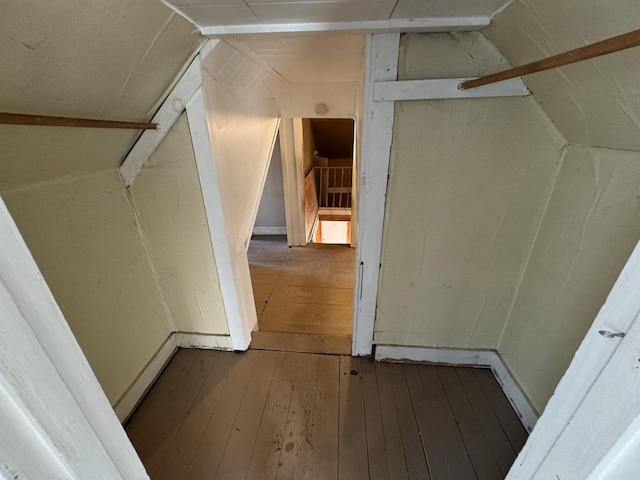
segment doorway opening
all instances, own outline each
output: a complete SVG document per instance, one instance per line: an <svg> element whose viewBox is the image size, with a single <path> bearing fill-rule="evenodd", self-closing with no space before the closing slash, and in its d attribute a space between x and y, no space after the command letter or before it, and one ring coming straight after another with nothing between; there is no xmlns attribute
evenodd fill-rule
<svg viewBox="0 0 640 480"><path fill-rule="evenodd" d="M269 169L248 254L259 332L254 332L252 348L260 335L267 332L289 335L322 336L340 340L344 353L351 353L355 274L355 244L352 232L352 212L355 187L353 162L354 154L354 119L297 119L299 128L295 129L296 157L298 196L286 196L287 181L284 148L275 148ZM298 216L302 241L294 242L284 234L292 229L286 223L287 219ZM271 215L271 225L264 224L266 215Z"/></svg>

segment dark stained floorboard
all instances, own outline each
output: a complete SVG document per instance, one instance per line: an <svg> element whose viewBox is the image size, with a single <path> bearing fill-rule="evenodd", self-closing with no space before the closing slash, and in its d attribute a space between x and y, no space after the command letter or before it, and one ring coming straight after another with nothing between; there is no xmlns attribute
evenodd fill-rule
<svg viewBox="0 0 640 480"><path fill-rule="evenodd" d="M343 480L376 479L488 480L503 478L526 438L526 433L489 370L422 365L377 363L365 358L286 352L252 351L237 353L198 350L180 350L130 420L127 431L152 479L294 479Z"/></svg>

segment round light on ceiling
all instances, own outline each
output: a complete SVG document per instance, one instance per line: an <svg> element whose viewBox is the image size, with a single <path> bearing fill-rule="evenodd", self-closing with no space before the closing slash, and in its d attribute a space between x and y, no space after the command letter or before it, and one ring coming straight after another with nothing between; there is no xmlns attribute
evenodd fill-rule
<svg viewBox="0 0 640 480"><path fill-rule="evenodd" d="M322 116L326 115L328 111L328 106L324 103L318 103L314 106L314 110L317 115Z"/></svg>

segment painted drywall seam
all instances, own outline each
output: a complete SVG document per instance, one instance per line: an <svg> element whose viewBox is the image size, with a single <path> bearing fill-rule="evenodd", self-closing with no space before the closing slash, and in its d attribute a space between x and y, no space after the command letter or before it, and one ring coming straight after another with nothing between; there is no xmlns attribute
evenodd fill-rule
<svg viewBox="0 0 640 480"><path fill-rule="evenodd" d="M175 331L176 327L170 310L167 303L156 268L151 258L150 251L150 243L148 239L142 218L137 209L130 189L127 188L118 173L118 175L123 186L123 191L132 216L144 255L144 261L148 267L153 281L155 293L159 301L160 309L160 315L163 319L169 331Z"/></svg>
<svg viewBox="0 0 640 480"><path fill-rule="evenodd" d="M526 259L520 274L514 292L497 344L499 353L502 344L503 338L510 321L513 309L516 303L522 284L527 272L532 255L534 249L540 232L545 220L552 197L555 190L557 180L562 169L569 145L565 143L560 152L560 156L556 170L553 179L552 185L549 191L543 211L539 218L534 236L530 244ZM503 363L507 364L503 358Z"/></svg>
<svg viewBox="0 0 640 480"><path fill-rule="evenodd" d="M490 15L490 21L492 22L495 17L499 15L513 4L516 0L510 0L506 2Z"/></svg>

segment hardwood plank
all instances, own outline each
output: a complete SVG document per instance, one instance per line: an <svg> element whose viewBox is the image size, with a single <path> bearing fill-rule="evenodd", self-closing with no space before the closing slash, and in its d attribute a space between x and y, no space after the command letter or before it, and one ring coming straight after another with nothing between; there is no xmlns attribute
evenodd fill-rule
<svg viewBox="0 0 640 480"><path fill-rule="evenodd" d="M322 480L338 478L338 452L339 394L340 372L340 357L336 356L318 355L318 365L312 423L311 438L312 451L309 460L308 480Z"/></svg>
<svg viewBox="0 0 640 480"><path fill-rule="evenodd" d="M421 434L418 427L416 411L412 402L412 395L409 388L408 379L405 375L404 366L400 364L389 364L388 366L392 376L392 384L395 404L398 411L398 415L402 437L405 458L409 479L427 479L431 478L422 442L420 438Z"/></svg>
<svg viewBox="0 0 640 480"><path fill-rule="evenodd" d="M220 464L227 442L240 407L240 402L244 397L260 353L256 351L248 351L241 354L235 354L241 356L223 390L222 396L210 419L195 451L188 470L183 478L189 480L200 480L206 478L213 478Z"/></svg>
<svg viewBox="0 0 640 480"><path fill-rule="evenodd" d="M215 478L223 479L244 478L248 469L257 434L279 356L278 352L260 351L258 362L251 376L247 390L240 404L239 410Z"/></svg>
<svg viewBox="0 0 640 480"><path fill-rule="evenodd" d="M353 308L349 306L331 305L312 305L269 302L263 312L261 318L260 329L266 331L279 331L297 333L351 335L352 328Z"/></svg>
<svg viewBox="0 0 640 480"><path fill-rule="evenodd" d="M452 411L448 402L437 372L436 367L427 365L405 365L405 371L423 441L432 477L438 480L464 480L476 478L473 468Z"/></svg>
<svg viewBox="0 0 640 480"><path fill-rule="evenodd" d="M216 351L201 351L200 355L211 358L213 366L202 386L190 410L180 427L167 453L156 472L153 480L172 480L183 477L188 468L192 458L209 420L216 409L230 376L234 374L236 367L242 356L228 352Z"/></svg>
<svg viewBox="0 0 640 480"><path fill-rule="evenodd" d="M478 480L500 480L504 478L499 469L480 424L470 404L455 368L451 367L437 367L437 371L456 422Z"/></svg>
<svg viewBox="0 0 640 480"><path fill-rule="evenodd" d="M467 396L485 435L488 445L491 450L501 472L503 478L505 477L516 457L516 453L510 443L503 429L481 387L472 368L456 368L456 371L461 381Z"/></svg>
<svg viewBox="0 0 640 480"><path fill-rule="evenodd" d="M284 437L284 433L292 392L294 388L293 380L294 366L289 355L281 351L278 355L278 360L255 442L247 474L246 479L266 480L276 478L277 470Z"/></svg>
<svg viewBox="0 0 640 480"><path fill-rule="evenodd" d="M345 479L353 479L368 478L369 474L368 465L363 392L360 373L362 360L358 357L352 357L342 356L340 360L340 395L339 428L338 478Z"/></svg>
<svg viewBox="0 0 640 480"><path fill-rule="evenodd" d="M395 404L392 383L392 378L388 363L376 363L376 369L382 424L384 433L389 476L392 480L408 480L409 476L406 463L400 426L400 422L398 417L399 411Z"/></svg>
<svg viewBox="0 0 640 480"><path fill-rule="evenodd" d="M352 339L351 335L331 335L301 334L284 332L252 331L252 342L249 348L259 350L268 350L285 351L307 353L313 353L347 355L351 354L351 347Z"/></svg>
<svg viewBox="0 0 640 480"><path fill-rule="evenodd" d="M474 369L474 372L480 384L512 446L516 452L520 452L528 437L526 430L519 419L491 371L487 369Z"/></svg>
<svg viewBox="0 0 640 480"><path fill-rule="evenodd" d="M312 423L318 363L318 355L289 352L287 355L291 364L295 366L293 385L283 442L283 448L280 453L278 469L276 479L306 478L310 458L310 439L312 428Z"/></svg>
<svg viewBox="0 0 640 480"><path fill-rule="evenodd" d="M363 392L366 432L369 472L369 478L373 480L389 480L389 472L386 453L384 432L383 428L376 373L376 366L373 358L363 358L361 361L361 374L363 381Z"/></svg>
<svg viewBox="0 0 640 480"><path fill-rule="evenodd" d="M180 349L176 354L156 384L151 390L144 403L134 414L127 427L127 432L147 470L151 474L155 471L162 460L180 424L187 412L203 380L202 376L204 372L197 361L199 354L199 350L184 350ZM159 418L163 419L160 423Z"/></svg>

